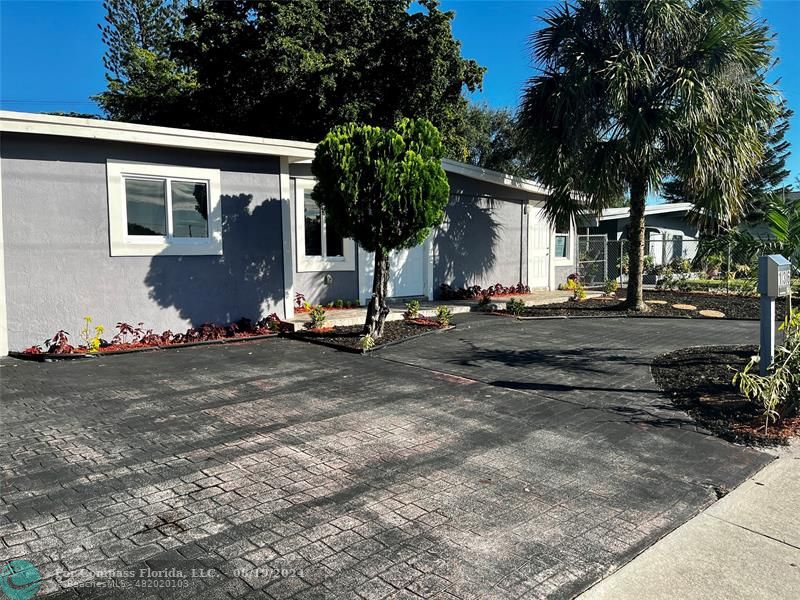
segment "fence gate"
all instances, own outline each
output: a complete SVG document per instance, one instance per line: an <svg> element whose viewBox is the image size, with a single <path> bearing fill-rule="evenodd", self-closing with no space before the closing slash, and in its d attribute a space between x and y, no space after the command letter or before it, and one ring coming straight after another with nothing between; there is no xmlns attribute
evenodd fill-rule
<svg viewBox="0 0 800 600"><path fill-rule="evenodd" d="M608 277L608 248L606 235L580 235L578 238L578 259L577 263L579 276L584 285L598 285L603 283Z"/></svg>

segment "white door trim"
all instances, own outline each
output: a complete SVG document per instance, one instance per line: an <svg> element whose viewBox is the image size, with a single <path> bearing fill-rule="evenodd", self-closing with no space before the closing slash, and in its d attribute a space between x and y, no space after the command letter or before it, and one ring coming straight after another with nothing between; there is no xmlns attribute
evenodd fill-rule
<svg viewBox="0 0 800 600"><path fill-rule="evenodd" d="M292 246L292 205L291 180L289 170L289 160L287 156L280 156L280 193L282 224L283 275L284 297L284 320L291 320L294 315L294 287L293 276L294 270Z"/></svg>

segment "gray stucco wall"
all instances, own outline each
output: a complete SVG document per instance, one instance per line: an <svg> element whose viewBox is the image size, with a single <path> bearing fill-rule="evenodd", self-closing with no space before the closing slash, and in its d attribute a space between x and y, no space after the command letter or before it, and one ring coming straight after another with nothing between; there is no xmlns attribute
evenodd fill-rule
<svg viewBox="0 0 800 600"><path fill-rule="evenodd" d="M498 283L509 285L520 282L527 283L527 247L528 213L524 207L524 201L531 198L530 194L488 184L450 173L448 177L451 188L451 200L447 207L443 224L434 234L434 265L433 272L434 294L437 294L440 284L445 283L457 288L474 285L485 287Z"/></svg>
<svg viewBox="0 0 800 600"><path fill-rule="evenodd" d="M558 288L559 285L566 283L567 277L577 271L577 265L558 265L554 267L554 288Z"/></svg>
<svg viewBox="0 0 800 600"><path fill-rule="evenodd" d="M348 271L312 272L295 273L294 290L303 294L308 302L315 304L326 304L337 299L348 300L357 300L359 296L357 271Z"/></svg>
<svg viewBox="0 0 800 600"><path fill-rule="evenodd" d="M63 327L76 339L84 314L105 326L109 338L117 321L143 322L147 329L181 331L204 322L226 322L245 317L256 319L273 311L283 314L283 274L278 158L194 151L38 135L4 134L0 140L9 345L12 350L39 343ZM224 256L110 257L105 162L110 159L221 169Z"/></svg>

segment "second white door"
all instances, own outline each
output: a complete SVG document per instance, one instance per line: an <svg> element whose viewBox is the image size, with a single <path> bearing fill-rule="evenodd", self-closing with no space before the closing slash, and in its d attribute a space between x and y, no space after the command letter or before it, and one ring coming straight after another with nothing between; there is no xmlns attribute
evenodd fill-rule
<svg viewBox="0 0 800 600"><path fill-rule="evenodd" d="M528 237L528 286L532 289L545 289L549 287L550 264L550 250L551 228L549 222L541 209L529 206Z"/></svg>

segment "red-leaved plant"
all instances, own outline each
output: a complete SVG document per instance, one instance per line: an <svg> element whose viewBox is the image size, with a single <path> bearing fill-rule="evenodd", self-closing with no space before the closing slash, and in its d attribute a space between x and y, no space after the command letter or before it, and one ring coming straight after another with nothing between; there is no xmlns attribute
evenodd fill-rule
<svg viewBox="0 0 800 600"><path fill-rule="evenodd" d="M472 299L477 298L508 295L515 294L526 294L531 292L529 286L519 283L515 285L507 286L498 283L483 289L478 285L462 288L455 288L443 282L440 287L440 297L445 300Z"/></svg>
<svg viewBox="0 0 800 600"><path fill-rule="evenodd" d="M99 352L106 352L147 347L156 347L233 338L244 338L281 332L284 328L284 324L275 312L255 323L245 317L225 326L210 323L206 323L194 328L190 328L184 333L175 334L169 330L156 334L152 329L144 330L142 322L135 326L125 322L117 323L117 333L110 342L101 341ZM69 344L68 332L60 330L40 346L35 345L25 349L22 353L31 355L44 353L65 354L87 351L84 346L76 347Z"/></svg>
<svg viewBox="0 0 800 600"><path fill-rule="evenodd" d="M44 341L44 346L48 348L47 352L54 354L66 354L74 352L74 347L70 345L68 339L69 333L63 330L59 330L53 337Z"/></svg>

